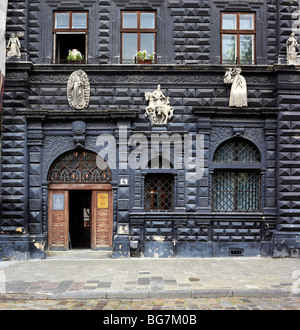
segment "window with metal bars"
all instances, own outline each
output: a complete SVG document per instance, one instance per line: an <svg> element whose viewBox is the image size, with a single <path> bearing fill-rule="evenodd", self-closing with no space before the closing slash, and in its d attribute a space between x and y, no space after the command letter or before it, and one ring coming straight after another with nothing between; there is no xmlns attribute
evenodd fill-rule
<svg viewBox="0 0 300 330"><path fill-rule="evenodd" d="M226 141L218 147L214 155L214 163L227 163L225 169L215 169L212 180L212 210L215 212L257 212L261 211L261 174L259 169L247 169L247 164L260 163L260 153L257 147L252 142L239 138ZM243 169L238 169L237 165L238 163L242 164Z"/></svg>
<svg viewBox="0 0 300 330"><path fill-rule="evenodd" d="M261 189L261 180L260 171L252 170L247 171L216 171L213 176L213 203L212 207L214 212L256 212L260 211Z"/></svg>
<svg viewBox="0 0 300 330"><path fill-rule="evenodd" d="M250 141L240 138L231 139L226 141L219 146L216 150L213 161L217 163L256 163L260 162L260 153L257 147Z"/></svg>
<svg viewBox="0 0 300 330"><path fill-rule="evenodd" d="M174 179L173 175L169 174L148 174L145 176L144 187L144 208L145 212L160 212L173 211L174 207Z"/></svg>

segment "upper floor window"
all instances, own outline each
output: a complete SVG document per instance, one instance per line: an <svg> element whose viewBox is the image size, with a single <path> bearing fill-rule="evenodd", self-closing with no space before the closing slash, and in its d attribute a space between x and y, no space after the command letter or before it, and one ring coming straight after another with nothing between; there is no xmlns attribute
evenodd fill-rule
<svg viewBox="0 0 300 330"><path fill-rule="evenodd" d="M87 56L87 43L88 21L88 17L87 12L73 12L70 11L66 12L54 12L54 55L55 63L66 63L74 61L79 61L84 62ZM73 55L71 58L69 55L69 51L71 51Z"/></svg>
<svg viewBox="0 0 300 330"><path fill-rule="evenodd" d="M121 63L134 63L136 59L136 55L138 51L146 51L148 55L155 54L151 62L155 62L156 44L156 36L157 32L156 19L156 12L140 11L122 11L121 34Z"/></svg>
<svg viewBox="0 0 300 330"><path fill-rule="evenodd" d="M255 13L221 13L221 56L223 64L255 64L255 37L256 33L255 22Z"/></svg>

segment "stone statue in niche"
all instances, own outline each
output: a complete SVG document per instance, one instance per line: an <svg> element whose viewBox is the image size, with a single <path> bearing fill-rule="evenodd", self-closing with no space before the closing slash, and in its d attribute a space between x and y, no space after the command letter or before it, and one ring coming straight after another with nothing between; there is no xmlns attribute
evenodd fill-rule
<svg viewBox="0 0 300 330"><path fill-rule="evenodd" d="M295 37L294 33L291 33L291 34L286 43L287 60L287 64L290 65L294 65L299 64L298 50L299 44L296 38Z"/></svg>
<svg viewBox="0 0 300 330"><path fill-rule="evenodd" d="M81 70L74 71L70 76L68 80L67 89L67 94L69 105L73 108L78 110L85 109L87 108L89 104L90 94L90 85L89 80L87 75L84 71L80 69Z"/></svg>
<svg viewBox="0 0 300 330"><path fill-rule="evenodd" d="M7 47L7 58L9 58L13 57L20 58L21 57L21 53L20 48L21 50L21 45L19 39L19 38L24 36L24 34L22 33L16 33L18 34L12 33L9 40L6 49Z"/></svg>
<svg viewBox="0 0 300 330"><path fill-rule="evenodd" d="M173 113L174 109L170 106L169 97L166 97L162 92L160 88L160 84L154 92L150 93L151 92L145 92L145 97L148 102L149 100L149 104L146 108L145 117L149 119L152 126L153 125L166 125L171 118L173 117Z"/></svg>
<svg viewBox="0 0 300 330"><path fill-rule="evenodd" d="M241 75L242 70L240 69L242 68L230 68L226 71L224 79L224 83L228 84L232 84L231 88L229 106L232 107L246 107L248 106L247 95L247 86L245 78Z"/></svg>

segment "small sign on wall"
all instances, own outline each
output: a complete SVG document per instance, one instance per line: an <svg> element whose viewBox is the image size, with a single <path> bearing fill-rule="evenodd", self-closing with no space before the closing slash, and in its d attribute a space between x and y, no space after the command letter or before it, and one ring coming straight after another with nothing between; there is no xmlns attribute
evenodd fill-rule
<svg viewBox="0 0 300 330"><path fill-rule="evenodd" d="M128 178L126 177L121 177L120 180L120 185L128 185Z"/></svg>
<svg viewBox="0 0 300 330"><path fill-rule="evenodd" d="M64 211L64 194L53 194L53 210L56 211Z"/></svg>
<svg viewBox="0 0 300 330"><path fill-rule="evenodd" d="M98 193L97 196L97 208L99 209L108 208L108 193Z"/></svg>

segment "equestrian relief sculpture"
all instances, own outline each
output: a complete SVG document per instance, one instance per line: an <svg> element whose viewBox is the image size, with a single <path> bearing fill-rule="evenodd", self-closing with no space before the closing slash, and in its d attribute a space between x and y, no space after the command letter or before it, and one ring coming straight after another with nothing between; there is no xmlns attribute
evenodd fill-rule
<svg viewBox="0 0 300 330"><path fill-rule="evenodd" d="M149 104L147 108L146 107L145 117L149 119L151 123L151 125L166 125L171 118L173 117L173 114L174 108L170 106L169 97L164 96L164 95L160 89L160 85L159 84L157 88L154 92L150 93L151 92L145 92L145 97L148 102L149 100Z"/></svg>

